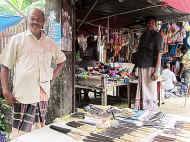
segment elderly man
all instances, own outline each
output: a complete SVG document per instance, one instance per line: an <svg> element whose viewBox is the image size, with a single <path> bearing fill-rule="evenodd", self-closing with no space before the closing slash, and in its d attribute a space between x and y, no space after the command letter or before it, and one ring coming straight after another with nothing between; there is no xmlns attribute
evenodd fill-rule
<svg viewBox="0 0 190 142"><path fill-rule="evenodd" d="M29 12L28 19L28 29L26 32L20 33L12 37L7 46L2 53L0 62L2 66L1 71L1 79L3 94L4 97L9 104L13 106L13 122L12 126L13 128L13 132L19 134L23 132L31 132L34 122L39 122L43 128L45 121L45 115L47 110L48 100L50 93L50 80L55 79L63 67L63 63L66 59L65 55L56 47L55 43L42 32L45 20L44 13L40 9L34 8ZM11 69L14 69L13 92L10 92L8 84L8 74ZM56 68L51 68L54 66Z"/></svg>

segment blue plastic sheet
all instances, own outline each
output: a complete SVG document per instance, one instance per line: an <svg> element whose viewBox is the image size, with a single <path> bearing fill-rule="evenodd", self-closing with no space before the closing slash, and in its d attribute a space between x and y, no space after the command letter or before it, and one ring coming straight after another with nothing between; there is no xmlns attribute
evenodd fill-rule
<svg viewBox="0 0 190 142"><path fill-rule="evenodd" d="M0 32L2 32L6 30L6 29L19 23L22 19L22 17L18 16L5 15L1 16L0 14Z"/></svg>

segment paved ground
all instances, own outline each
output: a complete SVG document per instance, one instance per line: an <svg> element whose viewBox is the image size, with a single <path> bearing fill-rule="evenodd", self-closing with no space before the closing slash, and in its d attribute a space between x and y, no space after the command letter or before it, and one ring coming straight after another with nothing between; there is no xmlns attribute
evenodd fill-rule
<svg viewBox="0 0 190 142"><path fill-rule="evenodd" d="M184 116L190 117L190 97L187 97L186 104L185 103L185 97L172 97L170 98L165 100L165 104L161 105L160 110L164 112L175 114L179 115Z"/></svg>
<svg viewBox="0 0 190 142"><path fill-rule="evenodd" d="M165 104L161 105L160 108L161 111L164 112L172 114L176 114L178 115L190 117L190 97L187 97L186 101L186 105L185 102L185 97L181 97L174 96L170 97L171 98L165 100ZM111 105L117 106L123 108L129 107L128 106L126 102L127 102L127 101L120 103L115 100L112 102L116 102L115 103ZM94 97L93 93L90 93L89 95L92 100ZM95 103L97 100L96 98L96 100L91 102L91 103ZM97 104L100 104L100 97ZM112 91L108 92L111 94L112 94ZM109 102L110 104L110 101Z"/></svg>

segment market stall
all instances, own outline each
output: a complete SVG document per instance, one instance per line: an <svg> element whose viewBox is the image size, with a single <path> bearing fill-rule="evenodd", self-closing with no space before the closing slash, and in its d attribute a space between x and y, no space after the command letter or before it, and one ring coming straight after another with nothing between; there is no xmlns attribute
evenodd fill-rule
<svg viewBox="0 0 190 142"><path fill-rule="evenodd" d="M82 48L76 51L76 56L78 56L77 51L79 51L87 48L87 40L85 32L94 32L93 36L97 41L98 61L94 48L90 49L90 54L93 55L93 61L89 62L88 58L84 59L86 61L83 65L77 64L74 76L75 78L74 84L75 92L73 92L73 107L76 107L75 102L77 90L89 90L97 92L101 94L101 106L88 105L83 109L85 110L73 109L75 112L67 116L59 117L54 123L50 124L43 128L17 138L11 142L47 142L51 141L58 142L62 142L66 141L73 142L102 142L106 141L111 142L117 141L118 142L169 142L188 142L190 138L190 128L189 130L190 123L189 118L186 118L160 112L155 112L131 109L127 108L123 109L111 106L102 106L107 104L107 89L122 86L127 86L127 97L128 105L131 97L130 86L131 83L137 83L137 79L132 77L131 73L134 65L131 64L132 58L132 53L134 53L136 45L138 45L138 39L144 27L143 23L145 16L149 16L153 15L159 18L170 17L167 19L173 19L187 15L160 3L160 1L146 0L140 0L138 4L133 2L135 0L104 0L100 1L96 0L78 0L75 5L76 11L76 21L78 36L73 38L80 41ZM94 42L91 47L95 45ZM86 55L85 51L83 55ZM67 63L70 65L73 63Z"/></svg>
<svg viewBox="0 0 190 142"><path fill-rule="evenodd" d="M108 2L105 1L101 2L96 1L90 2L84 1L80 1L76 4L78 13L76 16L77 20L77 37L76 52L77 56L76 61L82 62L82 66L78 66L75 68L83 68L84 70L79 72L75 70L75 83L76 93L79 97L78 96L76 100L80 102L80 95L81 90L88 93L88 91L96 92L96 90L100 90L101 98L101 104L107 105L107 87L114 87L118 89L122 87L119 86L126 86L127 89L125 90L128 102L130 107L130 102L129 98L131 98L130 86L130 82L134 82L134 79L137 84L137 79L131 73L132 69L128 70L121 67L112 66L106 73L105 68L102 69L98 64L102 63L104 67L109 65L117 63L130 64L133 60L133 54L135 53L138 46L139 39L145 26L144 21L147 16L155 16L162 21L157 22L158 30L159 30L163 22L167 22L167 23L175 20L186 15L185 13L175 10L167 6L168 3L159 3L159 1L142 1L137 5L132 1L116 1L112 0ZM181 34L182 30L179 32L171 33L166 36L172 38L178 36L178 40L183 39L185 35ZM88 44L88 38L93 36L93 44ZM93 47L90 52L94 54L88 55L88 51L89 47ZM119 90L116 94L116 96L120 94ZM163 36L167 35L163 31ZM166 51L165 47L163 50ZM93 59L90 58L88 57L93 57ZM86 59L87 54L88 58Z"/></svg>
<svg viewBox="0 0 190 142"><path fill-rule="evenodd" d="M105 67L99 72L96 73L92 71L90 72L86 72L86 75L83 71L81 74L77 74L75 75L76 79L76 83L75 88L78 89L84 89L95 90L99 90L99 94L100 92L102 95L101 100L101 104L103 105L107 105L107 89L116 87L125 86L127 87L127 100L130 101L130 83L137 83L137 80L133 78L129 78L130 76L130 74L134 66L134 64L128 63L121 63L119 64L118 65L118 69L114 69L114 71L111 67L110 70L106 71L105 70ZM119 93L119 88L116 93L117 96ZM103 70L105 71L104 73L99 73ZM116 65L117 64L116 62L114 66ZM129 101L128 104L130 104ZM116 66L115 68L117 68Z"/></svg>

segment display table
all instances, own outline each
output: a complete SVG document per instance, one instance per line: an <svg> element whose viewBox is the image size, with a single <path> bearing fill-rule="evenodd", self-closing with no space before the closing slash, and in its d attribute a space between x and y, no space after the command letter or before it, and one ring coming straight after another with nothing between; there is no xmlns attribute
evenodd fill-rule
<svg viewBox="0 0 190 142"><path fill-rule="evenodd" d="M119 94L119 87L122 86L126 86L127 90L126 89L127 99L127 103L129 108L131 108L131 95L130 91L131 87L130 88L131 84L138 84L138 80L128 80L128 82L118 81L116 81L112 79L107 79L105 76L101 75L90 75L85 78L84 77L79 75L75 75L75 88L78 89L84 89L95 90L99 90L102 95L101 98L101 105L107 106L107 92L108 88L118 87L117 88L117 94ZM160 80L157 81L158 85L158 105L160 105Z"/></svg>
<svg viewBox="0 0 190 142"><path fill-rule="evenodd" d="M85 89L96 90L96 89L100 91L102 95L101 98L101 104L103 105L107 105L107 89L111 87L114 88L112 87L126 86L127 88L127 98L128 104L132 103L130 101L130 83L134 83L136 84L139 82L136 80L128 80L130 81L125 83L122 81L115 81L111 79L108 80L107 78L102 75L91 75L86 77L88 78L85 78L79 75L75 75L75 82L76 80L75 87L77 89Z"/></svg>
<svg viewBox="0 0 190 142"><path fill-rule="evenodd" d="M11 142L190 142L190 118L181 117L179 116L160 113L162 115L153 115L149 121L144 121L142 125L139 120L135 120L126 118L121 121L117 115L116 118L119 123L118 123L117 127L112 127L104 128L101 126L93 125L92 121L93 117L91 117L91 123L89 118L82 119L77 118L67 118L67 121L63 120L49 125L45 127L34 131L28 134L19 137ZM68 132L61 132L48 127L53 125L60 128L71 130ZM146 117L148 115L147 112L143 112L142 116ZM124 120L129 120L127 121L124 124ZM97 121L102 121L103 118ZM104 126L106 122L103 124ZM154 124L154 122L158 122ZM160 116L157 118L155 117ZM88 119L88 123L87 120Z"/></svg>
<svg viewBox="0 0 190 142"><path fill-rule="evenodd" d="M32 132L19 137L17 139L10 141L13 142L77 142L74 140L70 137L64 134L60 134L60 133L51 129L47 126L46 127L36 130L35 130Z"/></svg>

